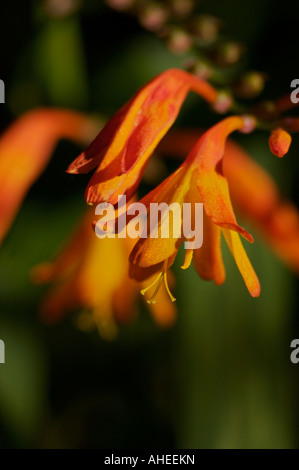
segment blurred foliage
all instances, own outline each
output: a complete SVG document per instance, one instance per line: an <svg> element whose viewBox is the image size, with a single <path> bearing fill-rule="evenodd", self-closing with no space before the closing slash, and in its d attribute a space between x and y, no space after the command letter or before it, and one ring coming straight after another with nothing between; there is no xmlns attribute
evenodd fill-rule
<svg viewBox="0 0 299 470"><path fill-rule="evenodd" d="M202 281L192 269L182 272L177 268L178 322L170 331L159 331L143 306L135 323L122 328L116 341L107 344L96 333L84 334L76 330L70 316L51 329L41 324L37 314L38 301L44 290L30 285L28 272L37 263L54 257L84 210L83 192L87 178L65 175L64 170L80 150L63 141L57 148L48 169L32 189L0 251L0 336L6 343L6 364L0 366L0 447L79 448L177 447L194 448L282 448L298 447L298 411L295 399L298 392L298 368L290 362L290 343L298 330L298 299L296 295L297 282L259 239L247 250L262 283L261 299L251 299L230 256L226 253L227 280L221 288ZM23 2L15 0L0 5L1 75L7 87L6 105L1 106L0 124L2 130L18 115L35 106L63 106L109 116L155 74L169 67L180 65L180 59L169 52L157 38L142 30L134 18L111 10L100 0L74 2L74 8L61 12L57 2ZM288 91L291 79L295 78L298 2L294 0L239 0L198 2L198 10L222 17L229 37L246 42L251 65L268 73L271 78L266 94L276 97ZM274 159L267 148L265 135L240 138L252 155L274 175L284 193L298 202L298 160L294 158L299 149L298 138L283 162ZM190 97L184 106L177 125L206 126L216 120L205 107Z"/></svg>

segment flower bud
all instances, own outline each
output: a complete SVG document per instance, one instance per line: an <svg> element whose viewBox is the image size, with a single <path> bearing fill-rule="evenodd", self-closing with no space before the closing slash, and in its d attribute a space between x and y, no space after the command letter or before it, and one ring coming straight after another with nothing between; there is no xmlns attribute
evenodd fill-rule
<svg viewBox="0 0 299 470"><path fill-rule="evenodd" d="M236 95L241 98L245 98L249 99L257 96L263 91L265 82L265 75L260 72L255 71L251 71L241 77L241 78L234 88Z"/></svg>
<svg viewBox="0 0 299 470"><path fill-rule="evenodd" d="M275 155L280 158L282 157L288 152L291 142L292 139L290 134L284 130L280 128L278 128L273 131L272 132L269 138L269 144L271 152Z"/></svg>
<svg viewBox="0 0 299 470"><path fill-rule="evenodd" d="M164 25L166 21L168 16L168 12L166 8L159 4L155 3L150 3L145 6L140 10L139 17L140 22L143 27L150 31L157 31L161 30Z"/></svg>
<svg viewBox="0 0 299 470"><path fill-rule="evenodd" d="M257 122L255 117L251 115L244 115L243 117L244 125L242 129L239 131L242 132L244 134L248 134L252 132L255 129Z"/></svg>
<svg viewBox="0 0 299 470"><path fill-rule="evenodd" d="M217 38L221 24L220 20L210 15L199 15L192 25L192 30L196 37L201 41L209 43L214 41Z"/></svg>
<svg viewBox="0 0 299 470"><path fill-rule="evenodd" d="M233 65L239 61L243 52L243 47L241 43L231 41L221 44L216 52L215 57L215 59L220 66L228 66Z"/></svg>
<svg viewBox="0 0 299 470"><path fill-rule="evenodd" d="M202 59L193 58L188 57L184 62L184 64L188 71L189 71L198 77L204 80L209 80L211 77L213 72L208 62Z"/></svg>
<svg viewBox="0 0 299 470"><path fill-rule="evenodd" d="M167 43L169 48L173 53L178 54L182 54L188 51L191 47L193 42L192 38L188 33L181 29L174 29L170 32L169 37Z"/></svg>
<svg viewBox="0 0 299 470"><path fill-rule="evenodd" d="M217 113L222 114L226 113L231 107L233 103L233 101L232 97L228 91L224 90L223 90L218 93L217 101L213 104L213 108Z"/></svg>

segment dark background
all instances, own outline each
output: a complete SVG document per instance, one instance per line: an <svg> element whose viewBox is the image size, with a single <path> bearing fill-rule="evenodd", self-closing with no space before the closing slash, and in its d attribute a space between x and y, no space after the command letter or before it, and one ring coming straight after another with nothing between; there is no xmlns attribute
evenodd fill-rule
<svg viewBox="0 0 299 470"><path fill-rule="evenodd" d="M68 176L64 171L81 149L68 142L60 142L46 171L32 188L11 230L0 249L0 336L6 343L6 364L0 366L0 447L75 448L176 448L298 448L298 366L290 362L290 341L299 337L297 279L270 251L265 242L255 235L255 244L247 250L261 280L262 292L261 299L251 299L229 254L225 253L227 280L221 288L202 281L191 268L186 272L177 271L178 322L170 331L159 330L143 306L136 322L122 329L114 342L106 342L95 333L85 334L74 328L71 314L55 327L43 326L37 314L38 303L45 289L30 285L28 271L37 263L53 258L76 223L85 207L83 195L88 178ZM13 1L0 3L0 77L6 83L6 103L0 108L0 127L3 131L14 119L29 109L42 106L58 106L110 117L136 90L159 72L170 66L181 66L181 58L173 55L154 34L144 31L133 16L111 10L100 0L80 1L74 12L62 17L51 16L45 2ZM225 26L223 34L247 44L247 67L264 71L269 78L263 97L275 98L289 92L291 80L298 77L298 0L251 0L197 1L197 11L222 17ZM252 136L240 139L252 156L274 176L283 194L298 204L299 142L295 136L290 153L283 160L275 159L267 148L267 133L257 132ZM201 127L219 119L191 101L184 106L177 125Z"/></svg>

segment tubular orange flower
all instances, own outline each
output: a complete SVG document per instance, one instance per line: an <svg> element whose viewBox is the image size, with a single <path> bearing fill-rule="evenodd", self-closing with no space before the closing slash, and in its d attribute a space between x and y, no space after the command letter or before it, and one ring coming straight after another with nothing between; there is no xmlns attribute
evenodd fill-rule
<svg viewBox="0 0 299 470"><path fill-rule="evenodd" d="M0 243L6 234L28 190L33 183L43 171L58 140L65 137L80 143L85 143L90 138L94 131L94 122L79 113L57 109L38 109L29 112L22 116L8 128L0 138L0 218L1 222L0 231Z"/></svg>
<svg viewBox="0 0 299 470"><path fill-rule="evenodd" d="M94 215L92 211L88 210L80 225L65 248L53 263L44 263L34 268L32 272L32 281L38 284L56 281L56 285L52 289L43 299L40 308L40 312L44 320L53 324L72 310L81 309L81 313L77 321L79 327L86 330L96 326L102 336L108 339L113 338L117 331L117 323L129 322L136 314L136 308L135 299L144 283L139 284L131 279L128 274L128 257L133 245L132 239L110 238L98 239L92 229ZM151 313L158 324L165 327L172 324L176 316L176 310L165 292L161 292L159 302L151 307Z"/></svg>
<svg viewBox="0 0 299 470"><path fill-rule="evenodd" d="M97 166L97 168L88 185L85 196L87 202L91 204L103 202L117 203L118 195L126 194L128 199L133 195L139 183L149 158L159 142L174 122L185 99L187 94L191 90L197 93L210 103L215 103L217 99L217 93L210 84L182 70L176 69L169 69L159 75L145 86L126 104L117 112L86 150L68 167L67 172L72 173L87 173Z"/></svg>
<svg viewBox="0 0 299 470"><path fill-rule="evenodd" d="M251 235L238 225L231 203L227 181L222 172L222 161L226 140L229 134L235 130L248 131L253 125L251 118L234 116L225 119L210 129L199 139L182 165L169 177L140 201L149 209L150 203L158 203L165 202L169 205L175 202L180 204L202 202L204 209L204 219L203 223L204 231L202 248L186 251L185 261L182 267L184 269L190 265L194 250L194 263L199 274L205 279L214 280L216 284L224 283L225 275L221 252L220 243L222 233L233 255L250 294L254 297L258 296L260 292L260 286L256 275L248 259L240 239L239 234L251 242L253 241ZM147 268L155 266L157 271L161 270L165 281L166 271L173 261L184 237L177 238L172 233L169 238L155 238L151 237L140 239L135 246L130 256L130 263L140 268ZM138 279L138 272L132 268L132 276ZM160 230L164 222L160 221ZM159 283L162 278L159 274Z"/></svg>
<svg viewBox="0 0 299 470"><path fill-rule="evenodd" d="M299 274L299 212L295 205L282 198L275 182L269 174L256 162L235 142L228 139L223 160L223 172L228 180L232 202L240 214L248 220L267 241L276 254ZM158 151L164 154L170 154L181 158L188 153L199 137L199 132L191 130L173 131L160 145Z"/></svg>

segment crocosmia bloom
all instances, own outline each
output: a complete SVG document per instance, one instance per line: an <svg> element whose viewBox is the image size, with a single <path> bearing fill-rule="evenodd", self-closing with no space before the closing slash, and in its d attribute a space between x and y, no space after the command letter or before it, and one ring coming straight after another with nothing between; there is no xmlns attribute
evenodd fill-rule
<svg viewBox="0 0 299 470"><path fill-rule="evenodd" d="M283 198L275 181L241 146L229 139L226 144L223 159L223 172L228 181L232 203L236 209L266 241L276 254L299 274L299 211L293 203ZM199 131L191 130L177 130L170 133L159 146L158 152L176 157L183 158L195 144L200 135Z"/></svg>
<svg viewBox="0 0 299 470"><path fill-rule="evenodd" d="M37 285L51 282L55 284L42 300L40 307L40 314L47 323L55 323L72 311L78 311L77 324L82 330L89 330L96 327L103 338L110 339L114 338L117 332L117 325L129 322L133 319L138 311L137 306L137 299L141 288L151 281L151 277L146 282L142 280L138 283L130 278L128 272L129 265L128 257L135 241L128 238L97 238L92 228L94 217L93 211L88 210L80 225L58 257L53 262L40 264L32 270L32 279ZM171 326L176 317L176 310L165 291L160 291L159 302L150 306L151 313L157 324L163 327Z"/></svg>
<svg viewBox="0 0 299 470"><path fill-rule="evenodd" d="M83 144L94 134L94 123L87 117L75 112L57 109L38 109L26 113L16 121L4 132L0 138L0 242L6 234L28 190L45 168L59 139L65 138Z"/></svg>
<svg viewBox="0 0 299 470"><path fill-rule="evenodd" d="M127 195L128 200L133 195L139 183L149 158L159 142L174 122L189 91L194 91L210 103L216 103L218 94L210 84L180 69L169 69L155 78L145 86L126 104L117 112L86 150L70 165L67 171L71 173L87 173L96 167L96 170L87 187L85 197L87 202L91 204L105 202L116 204L118 195Z"/></svg>
<svg viewBox="0 0 299 470"><path fill-rule="evenodd" d="M223 263L220 242L223 235L234 258L249 291L254 298L260 294L260 284L242 245L239 234L249 241L253 241L252 236L238 224L231 204L228 183L222 171L222 163L226 140L229 134L236 130L246 132L252 130L254 123L253 118L233 116L225 119L203 134L192 149L187 158L175 172L140 201L149 209L151 203L157 203L166 202L169 206L176 201L181 206L185 203L203 203L204 212L203 229L203 247L193 250L186 250L185 261L182 268L187 268L190 264L193 256L195 267L202 278L209 280L214 280L217 285L225 281L225 271ZM157 283L161 283L161 279L166 280L166 270L172 263L180 246L184 240L183 236L179 237L171 236L167 238L157 237L140 238L132 251L130 257L132 277L138 278L138 270L153 267L161 272L158 276ZM150 300L154 300L153 295Z"/></svg>

